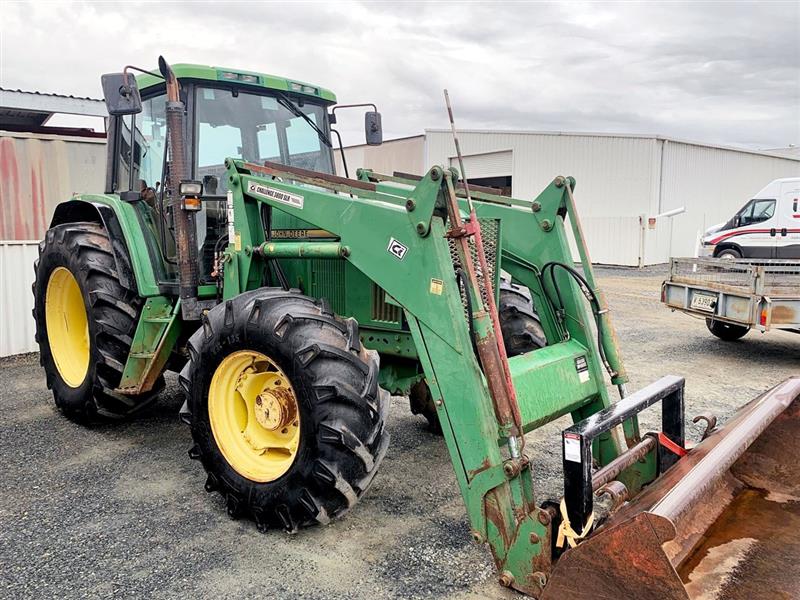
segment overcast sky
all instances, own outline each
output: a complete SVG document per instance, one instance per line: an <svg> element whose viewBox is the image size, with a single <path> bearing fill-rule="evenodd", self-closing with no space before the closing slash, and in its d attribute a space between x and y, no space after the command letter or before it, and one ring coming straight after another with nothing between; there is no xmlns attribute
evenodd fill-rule
<svg viewBox="0 0 800 600"><path fill-rule="evenodd" d="M333 89L341 103L375 102L383 114L385 138L419 134L426 128L447 127L442 88L449 87L459 127L513 129L655 133L694 140L764 148L800 144L800 2L582 3L320 2L158 3L112 2L52 2L19 3L0 0L0 83L1 87L101 97L99 75L132 64L153 69L160 53L172 62L192 62L260 71L307 81ZM339 119L347 143L363 142L362 114L354 112Z"/></svg>

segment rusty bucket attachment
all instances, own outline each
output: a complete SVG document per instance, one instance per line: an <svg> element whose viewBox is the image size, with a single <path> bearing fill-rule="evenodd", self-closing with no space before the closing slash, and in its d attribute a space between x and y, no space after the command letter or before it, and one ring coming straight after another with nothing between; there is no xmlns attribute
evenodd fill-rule
<svg viewBox="0 0 800 600"><path fill-rule="evenodd" d="M635 497L618 508L583 541L560 556L541 598L550 599L613 598L617 600L651 598L667 600L690 599L712 599L800 598L800 575L796 567L800 554L800 378L790 378L744 406L723 427L711 433Z"/></svg>

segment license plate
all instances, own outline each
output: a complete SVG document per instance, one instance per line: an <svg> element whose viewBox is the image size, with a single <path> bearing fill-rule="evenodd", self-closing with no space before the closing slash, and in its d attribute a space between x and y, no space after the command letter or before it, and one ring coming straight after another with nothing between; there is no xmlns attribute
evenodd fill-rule
<svg viewBox="0 0 800 600"><path fill-rule="evenodd" d="M710 295L695 293L692 298L690 308L705 311L714 313L717 300L717 295Z"/></svg>

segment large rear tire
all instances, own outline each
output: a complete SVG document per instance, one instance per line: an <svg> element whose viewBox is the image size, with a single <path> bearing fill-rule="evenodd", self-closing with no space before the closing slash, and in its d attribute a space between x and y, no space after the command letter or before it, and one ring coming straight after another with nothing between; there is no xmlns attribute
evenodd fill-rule
<svg viewBox="0 0 800 600"><path fill-rule="evenodd" d="M500 284L498 310L501 329L507 355L512 357L545 347L548 343L539 318L535 310L529 290L525 287L513 283L509 280L502 278Z"/></svg>
<svg viewBox="0 0 800 600"><path fill-rule="evenodd" d="M721 321L708 318L706 320L706 325L708 329L712 334L721 339L727 341L734 341L743 337L750 329L750 327L731 324Z"/></svg>
<svg viewBox="0 0 800 600"><path fill-rule="evenodd" d="M136 290L128 289L120 282L110 241L106 232L100 225L90 222L78 222L56 226L48 230L39 247L39 257L34 266L36 277L33 288L35 302L33 312L36 323L36 339L40 348L40 363L45 369L48 387L52 390L56 406L69 418L81 422L91 421L97 417L118 418L127 416L139 409L153 394L136 398L117 394L113 390L118 387L129 352L143 303Z"/></svg>
<svg viewBox="0 0 800 600"><path fill-rule="evenodd" d="M501 278L500 284L498 309L500 325L507 356L512 357L542 348L547 345L546 337L539 318L535 310L529 289L515 284L505 278ZM410 407L412 414L424 416L432 433L441 434L442 430L434 402L429 387L423 378L411 387L409 394Z"/></svg>
<svg viewBox="0 0 800 600"><path fill-rule="evenodd" d="M260 531L277 528L292 532L305 525L324 524L348 511L368 489L386 452L390 438L385 428L390 395L378 387L378 354L361 346L356 321L337 318L322 301L280 290L262 289L244 293L212 309L188 342L190 358L179 378L188 398L181 416L190 424L194 445L189 456L200 460L207 472L206 490L219 492L225 499L229 516L252 518Z"/></svg>

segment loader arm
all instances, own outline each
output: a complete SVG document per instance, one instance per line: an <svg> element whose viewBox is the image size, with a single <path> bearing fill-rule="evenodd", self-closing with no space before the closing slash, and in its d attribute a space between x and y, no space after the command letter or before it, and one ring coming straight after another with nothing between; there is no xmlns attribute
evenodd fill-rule
<svg viewBox="0 0 800 600"><path fill-rule="evenodd" d="M265 258L320 255L347 260L378 285L404 310L437 409L475 541L489 542L502 579L519 590L538 594L546 583L552 557L551 550L555 510L536 504L528 458L511 459L501 445L509 430L500 423L475 353L447 238L442 209L447 191L445 180L455 175L435 166L414 185L378 185L366 182L348 182L277 165L262 166L229 159L227 163L234 230L224 266L224 298L234 297L262 280ZM544 349L508 360L525 432L566 414L578 421L609 406L598 339L593 329L594 317L575 281L564 272L553 273L561 303L555 311L548 298L554 293L540 277L541 267L549 262L572 263L563 220L567 199L567 180L561 178L550 184L534 202L503 203L492 198L476 201L477 218L499 220L502 231L496 268L503 268L532 290L543 318L550 344ZM266 204L332 233L337 242L266 242L259 218L259 204ZM606 430L594 442L596 460L601 466L616 458L621 450ZM653 454L629 468L637 473L629 481L645 483L656 476Z"/></svg>

